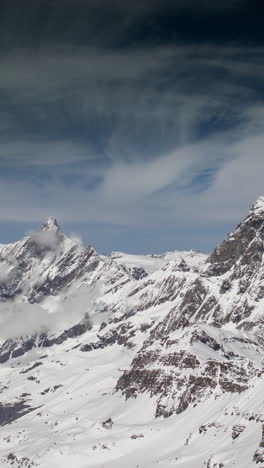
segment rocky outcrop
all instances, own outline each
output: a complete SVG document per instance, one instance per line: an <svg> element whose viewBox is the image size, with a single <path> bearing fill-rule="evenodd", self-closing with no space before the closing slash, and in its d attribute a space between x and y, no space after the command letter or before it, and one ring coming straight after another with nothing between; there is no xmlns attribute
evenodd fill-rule
<svg viewBox="0 0 264 468"><path fill-rule="evenodd" d="M0 363L5 363L11 358L16 358L22 356L27 352L36 347L49 347L62 344L65 341L70 338L75 338L81 335L90 330L92 326L89 317L85 316L81 321L72 327L55 336L48 333L42 333L38 335L34 335L33 337L24 337L5 341L0 349ZM42 363L38 363L38 366L43 364ZM36 364L33 365L36 367Z"/></svg>
<svg viewBox="0 0 264 468"><path fill-rule="evenodd" d="M208 263L212 265L210 271L216 274L224 274L234 266L238 260L240 261L240 265L248 265L251 263L255 264L261 262L263 252L264 226L264 197L260 197L252 207L248 215L243 222L239 224L234 232L229 234L225 239L213 252L208 259Z"/></svg>
<svg viewBox="0 0 264 468"><path fill-rule="evenodd" d="M126 370L117 383L116 389L122 392L126 398L135 398L146 391L151 397L156 397L157 405L156 416L166 416L184 411L190 405L194 405L215 394L228 393L240 393L248 389L251 380L261 375L263 371L261 367L243 357L243 353L235 356L233 352L229 350L224 337L220 342L196 326L194 329L178 333L172 341L170 333L157 340L147 340L141 349L133 360L130 369ZM208 359L203 359L205 354ZM251 344L245 340L245 343Z"/></svg>
<svg viewBox="0 0 264 468"><path fill-rule="evenodd" d="M27 414L35 410L37 408L32 408L23 398L22 400L17 402L11 403L3 403L5 404L0 403L0 426L4 426L13 422Z"/></svg>

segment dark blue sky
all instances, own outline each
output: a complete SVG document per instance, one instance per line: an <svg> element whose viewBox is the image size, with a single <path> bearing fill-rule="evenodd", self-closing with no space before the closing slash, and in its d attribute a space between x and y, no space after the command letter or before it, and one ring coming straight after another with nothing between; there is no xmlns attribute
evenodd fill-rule
<svg viewBox="0 0 264 468"><path fill-rule="evenodd" d="M32 1L0 1L0 104L0 242L14 241L35 228L48 216L55 215L65 232L78 234L85 243L93 243L101 253L119 249L131 252L160 252L168 250L193 248L209 251L246 213L255 198L264 193L263 123L264 33L259 1L225 0L220 2L187 0L136 0L132 2L104 0L48 0Z"/></svg>

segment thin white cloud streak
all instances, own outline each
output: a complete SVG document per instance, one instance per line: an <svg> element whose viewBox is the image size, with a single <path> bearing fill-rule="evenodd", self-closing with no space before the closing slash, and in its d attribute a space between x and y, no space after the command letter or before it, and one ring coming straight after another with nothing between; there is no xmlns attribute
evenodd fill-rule
<svg viewBox="0 0 264 468"><path fill-rule="evenodd" d="M68 164L77 164L84 161L94 160L96 156L93 149L87 144L82 144L65 139L60 141L18 141L0 142L0 166L7 168L19 168L29 166L33 166L47 168Z"/></svg>
<svg viewBox="0 0 264 468"><path fill-rule="evenodd" d="M163 72L166 78L173 72L174 77L179 77L198 66L206 67L206 70L217 68L226 69L242 75L256 73L263 77L263 47L244 47L243 50L234 44L224 46L200 45L192 44L188 45L149 47L114 52L95 48L81 48L69 50L62 48L53 47L53 51L47 49L35 54L26 52L16 51L1 56L1 69L0 84L2 88L9 89L25 98L37 96L45 95L59 88L64 91L68 88L73 88L81 83L100 88L105 83L121 82L136 83L152 74L151 78L155 81L155 74Z"/></svg>
<svg viewBox="0 0 264 468"><path fill-rule="evenodd" d="M164 188L177 179L184 171L188 169L193 161L193 154L187 151L184 158L184 151L179 151L157 159L149 161L138 161L134 163L115 163L106 173L102 185L98 190L106 199L110 199L118 203L142 199L142 197L150 195L154 192Z"/></svg>
<svg viewBox="0 0 264 468"><path fill-rule="evenodd" d="M165 189L170 185L174 183L180 186L184 185L187 181L196 172L200 172L210 166L216 167L229 156L222 153L220 157L218 150L213 148L213 140L205 143L188 144L175 150L175 151L156 159L148 161L138 161L131 163L120 162L115 164L105 172L104 180L98 190L105 199L120 203L139 200L161 190Z"/></svg>

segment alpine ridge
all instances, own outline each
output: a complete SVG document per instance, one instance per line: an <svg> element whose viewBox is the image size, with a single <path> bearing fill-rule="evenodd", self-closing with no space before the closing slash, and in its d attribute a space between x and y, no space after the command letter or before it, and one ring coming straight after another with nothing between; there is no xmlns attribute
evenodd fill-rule
<svg viewBox="0 0 264 468"><path fill-rule="evenodd" d="M1 428L0 451L0 466L53 468L57 467L96 468L171 468L236 468L264 467L264 414L263 410L264 366L264 197L260 197L243 220L209 256L195 250L168 252L162 255L132 255L114 251L110 256L99 255L91 245L84 248L79 239L65 236L54 217L48 218L41 228L18 242L0 246L0 424Z"/></svg>

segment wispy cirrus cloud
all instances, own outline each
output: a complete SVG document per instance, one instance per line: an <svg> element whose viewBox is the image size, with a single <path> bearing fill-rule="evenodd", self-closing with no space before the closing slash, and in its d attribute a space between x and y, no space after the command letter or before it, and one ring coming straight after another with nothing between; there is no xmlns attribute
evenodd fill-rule
<svg viewBox="0 0 264 468"><path fill-rule="evenodd" d="M44 167L48 174L44 181L35 183L30 172L17 181L17 174L1 181L2 195L8 194L7 206L1 208L0 219L34 221L53 212L60 218L68 221L81 220L127 224L158 223L158 213L166 223L171 219L172 207L177 207L177 200L186 207L188 202L192 206L206 207L213 219L216 215L210 208L210 201L222 196L220 219L230 218L222 200L232 200L234 184L227 187L233 168L246 167L242 157L250 145L259 149L262 138L261 116L264 109L259 102L257 90L251 82L235 84L229 70L233 59L233 74L236 78L245 74L246 64L261 63L261 49L253 50L245 49L243 57L239 56L238 65L235 59L239 54L239 48L197 47L183 46L173 50L169 48L139 51L135 50L126 59L122 53L110 54L108 62L105 54L80 55L74 58L59 57L57 67L55 58L42 56L42 65L27 89L25 77L15 76L14 69L5 68L7 76L0 77L0 83L17 93L15 119L7 128L14 138L3 139L0 145L0 159L2 169L10 167ZM24 121L17 121L17 108L26 101L32 118L42 106L41 92L49 93L50 117L63 83L64 107L68 109L68 121L87 124L93 113L100 116L107 130L97 121L97 137L93 139L83 137L69 138L63 130L61 139L52 137L47 132L46 141L43 136L49 127L42 124L45 131L40 132L41 138L29 133L26 139L17 129L23 130ZM79 82L86 82L86 88L77 88L76 93L83 102L81 107L71 100L70 89L74 93L73 83L78 61L86 61L93 63L91 69L85 64L79 68ZM191 181L198 180L209 167L213 175L208 186L198 196ZM69 178L65 183L64 176L78 175L76 183L72 182L68 191ZM260 171L260 159L256 156L252 171ZM27 57L28 63L28 69L33 68L34 59ZM200 70L201 82L195 83L196 71ZM256 192L257 183L253 189L248 191L247 199ZM148 83L149 72L155 72L156 76ZM57 76L61 58L63 65L61 75ZM96 179L96 183L89 185L91 173ZM210 74L216 74L212 84L208 78ZM46 75L42 76L42 69L47 69ZM100 140L101 148L96 145L96 140ZM223 74L217 77L220 67ZM8 80L9 75L13 77L14 82ZM242 179L242 169L237 172ZM256 77L262 71L257 68ZM59 120L64 120L58 111ZM109 69L115 63L114 71ZM221 185L221 178L227 182ZM49 79L54 91L49 86ZM107 137L103 138L105 129ZM22 193L24 202L20 200Z"/></svg>
<svg viewBox="0 0 264 468"><path fill-rule="evenodd" d="M21 220L36 221L53 213L64 222L84 221L140 226L157 226L162 222L170 226L176 225L180 221L187 226L194 226L199 222L220 222L238 219L245 209L263 190L262 172L263 166L262 150L264 141L262 129L255 125L253 118L234 132L226 131L204 139L195 143L183 145L171 153L153 159L134 161L115 161L113 165L107 168L102 168L100 181L92 187L83 187L80 183L70 186L59 178L49 179L41 183L30 180L2 180L0 186L0 197L7 200L0 210L0 220ZM198 182L208 170L212 171L208 184ZM257 120L261 110L257 107L255 116ZM254 116L253 107L250 116Z"/></svg>
<svg viewBox="0 0 264 468"><path fill-rule="evenodd" d="M233 128L237 122L259 97L252 80L252 70L255 70L255 79L261 80L263 49L247 48L241 53L238 47L215 47L207 45L199 47L195 46L161 47L119 52L87 49L70 54L64 50L59 53L41 51L41 55L15 53L2 57L3 72L0 77L0 87L4 92L0 117L0 160L6 164L30 162L41 165L67 163L71 160L104 160L154 157L172 150L179 144L192 142L202 132L209 128L214 131L228 125Z"/></svg>

